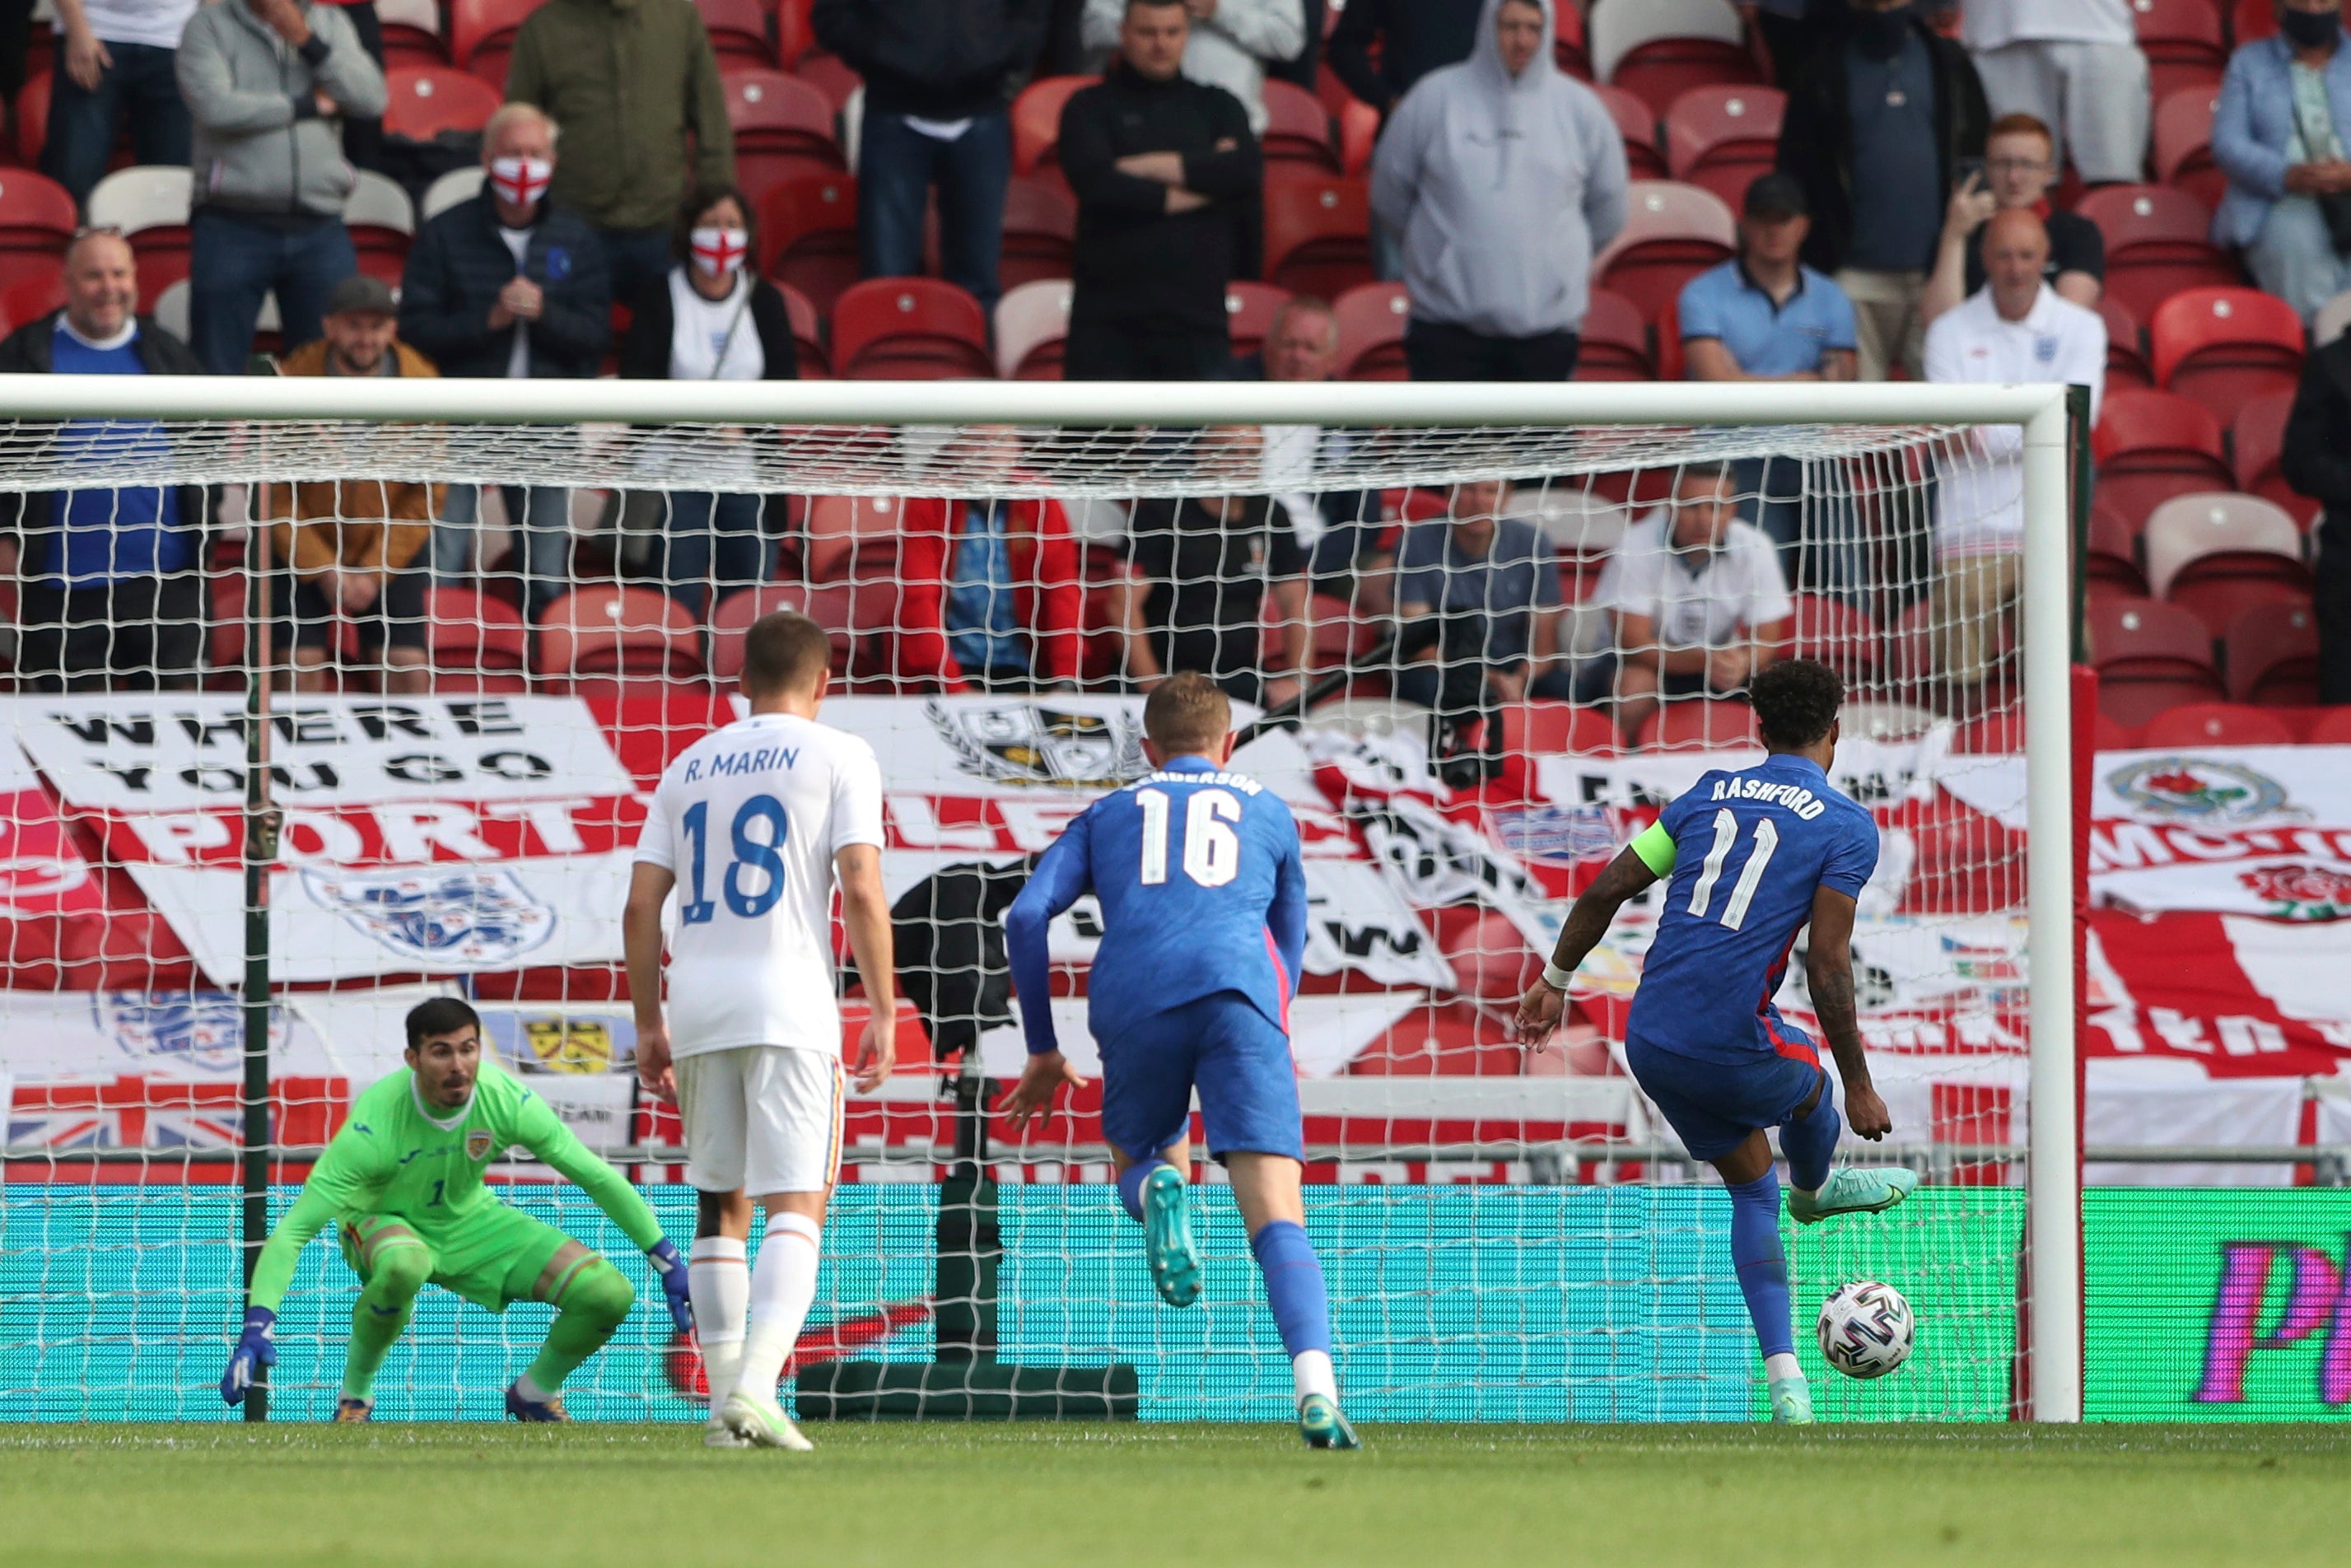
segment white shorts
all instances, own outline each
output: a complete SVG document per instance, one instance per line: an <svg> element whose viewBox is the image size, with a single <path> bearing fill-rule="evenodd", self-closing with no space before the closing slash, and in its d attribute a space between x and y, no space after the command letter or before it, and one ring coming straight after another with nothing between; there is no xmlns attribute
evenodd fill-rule
<svg viewBox="0 0 2351 1568"><path fill-rule="evenodd" d="M845 1082L840 1058L813 1051L769 1046L746 1046L697 1053L675 1060L674 1068L688 1155L687 1179L698 1191L743 1191L750 1196L824 1191L831 1186L840 1163Z"/></svg>

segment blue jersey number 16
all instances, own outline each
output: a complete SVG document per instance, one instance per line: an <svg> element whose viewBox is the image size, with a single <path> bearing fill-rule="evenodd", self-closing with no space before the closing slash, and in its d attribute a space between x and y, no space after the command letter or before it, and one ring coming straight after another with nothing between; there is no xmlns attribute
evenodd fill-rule
<svg viewBox="0 0 2351 1568"><path fill-rule="evenodd" d="M730 830L734 857L722 878L722 893L729 912L747 919L767 915L780 900L784 890L784 865L780 852L788 835L788 817L780 801L764 793L747 800L735 815ZM708 802L697 802L684 812L681 822L691 841L690 868L690 899L681 904L680 916L685 925L707 923L715 917L716 904L705 896L708 825ZM755 870L763 880L757 892L744 892L746 867ZM764 839L752 836L751 824L763 821L770 824Z"/></svg>

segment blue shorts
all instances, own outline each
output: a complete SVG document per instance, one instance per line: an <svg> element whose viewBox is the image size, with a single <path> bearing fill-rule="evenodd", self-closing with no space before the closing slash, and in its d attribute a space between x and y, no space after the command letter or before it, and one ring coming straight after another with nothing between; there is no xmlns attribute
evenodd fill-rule
<svg viewBox="0 0 2351 1568"><path fill-rule="evenodd" d="M1816 1086L1827 1094L1826 1075L1816 1061L1797 1057L1758 1054L1749 1061L1725 1062L1687 1057L1628 1040L1625 1055L1635 1079L1695 1157L1710 1161L1730 1154L1755 1131L1784 1125L1813 1094Z"/></svg>
<svg viewBox="0 0 2351 1568"><path fill-rule="evenodd" d="M1193 1090L1196 1087L1211 1155L1249 1151L1303 1159L1302 1131L1294 1063L1288 1035L1238 992L1225 991L1200 998L1135 1024L1115 1040L1102 1042L1102 1124L1105 1139L1132 1158L1144 1159L1183 1139L1187 1132Z"/></svg>

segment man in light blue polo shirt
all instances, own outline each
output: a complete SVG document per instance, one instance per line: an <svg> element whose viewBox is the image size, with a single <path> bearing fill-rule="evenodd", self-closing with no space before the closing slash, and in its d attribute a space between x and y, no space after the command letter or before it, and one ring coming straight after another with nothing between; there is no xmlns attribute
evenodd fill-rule
<svg viewBox="0 0 2351 1568"><path fill-rule="evenodd" d="M1803 188L1792 175L1773 171L1756 178L1746 193L1740 228L1740 256L1690 280L1679 298L1678 320L1689 379L1702 381L1846 382L1855 379L1855 321L1852 303L1834 281L1799 260L1811 226ZM1792 457L1743 459L1733 472L1743 518L1761 528L1780 548L1787 580L1820 587L1847 587L1856 581L1844 518L1815 506L1807 524L1803 465Z"/></svg>

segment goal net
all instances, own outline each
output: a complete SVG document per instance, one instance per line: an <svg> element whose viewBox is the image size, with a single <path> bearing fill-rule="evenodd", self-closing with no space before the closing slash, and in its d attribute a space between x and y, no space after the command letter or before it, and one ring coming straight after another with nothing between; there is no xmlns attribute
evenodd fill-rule
<svg viewBox="0 0 2351 1568"><path fill-rule="evenodd" d="M1170 668L1211 670L1236 697L1242 769L1287 800L1303 832L1312 918L1290 1030L1306 1122L1309 1220L1330 1275L1340 1377L1357 1420L1747 1419L1764 1409L1759 1363L1727 1251L1729 1204L1626 1075L1621 1040L1656 908L1637 900L1583 967L1560 1043L1523 1056L1508 1022L1576 894L1627 840L1708 770L1760 760L1744 680L1789 653L1827 661L1848 685L1835 780L1878 821L1882 849L1854 937L1864 1031L1895 1134L1840 1157L1910 1164L1924 1184L1897 1211L1789 1234L1799 1342L1827 1418L2078 1419L2080 1348L2068 706L2070 431L2064 389L504 383L25 377L0 390L0 507L16 550L0 763L5 769L0 1418L214 1418L249 1251L365 1087L400 1066L405 1012L435 994L471 999L493 1057L640 1186L675 1238L694 1226L675 1113L637 1087L619 917L646 799L669 758L736 715L744 632L759 613L801 610L833 632L836 672L822 718L869 741L882 762L901 975L898 1071L850 1104L817 1306L791 1376L802 1413L960 1413L977 1386L1144 1419L1281 1419L1290 1376L1219 1171L1203 1160L1204 1301L1161 1307L1112 1185L1084 997L1100 921L1083 901L1052 930L1059 1033L1088 1083L1023 1138L983 1113L1024 1058L998 922L1034 857L1092 800L1143 772L1139 690ZM431 1291L376 1385L382 1416L492 1417L550 1314L526 1301L498 1316ZM273 1418L331 1413L358 1280L325 1239L308 1249L279 1320ZM699 1361L645 1302L565 1390L577 1418L698 1417ZM1808 1329L1830 1290L1867 1277L1901 1289L1921 1324L1908 1364L1865 1385L1819 1365ZM518 1150L492 1169L506 1198L605 1251L658 1303L637 1253L580 1192ZM1801 962L1778 1004L1811 1030ZM844 1038L868 1016L845 971Z"/></svg>

